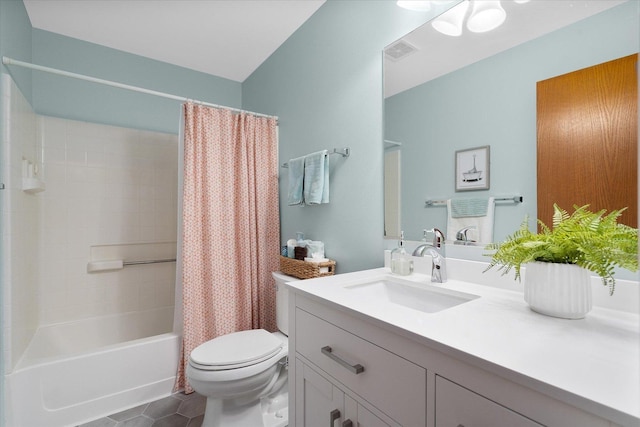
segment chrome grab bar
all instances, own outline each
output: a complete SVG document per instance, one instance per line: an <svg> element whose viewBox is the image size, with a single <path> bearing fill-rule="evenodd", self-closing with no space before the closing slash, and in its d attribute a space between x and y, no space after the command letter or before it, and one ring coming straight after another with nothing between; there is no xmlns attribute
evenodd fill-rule
<svg viewBox="0 0 640 427"><path fill-rule="evenodd" d="M154 260L134 261L127 261L123 262L123 266L135 265L154 264L159 263L176 262L176 261L175 257L174 259L162 259Z"/></svg>

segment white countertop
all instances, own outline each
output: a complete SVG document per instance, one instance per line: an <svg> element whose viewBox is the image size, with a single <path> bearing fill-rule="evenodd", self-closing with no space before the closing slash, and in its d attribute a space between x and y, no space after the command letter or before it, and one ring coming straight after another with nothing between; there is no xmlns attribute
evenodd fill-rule
<svg viewBox="0 0 640 427"><path fill-rule="evenodd" d="M290 290L327 302L331 306L346 310L362 319L376 323L381 322L437 350L447 349L457 351L477 361L485 361L504 369L506 375L511 371L521 374L520 383L530 380L532 388L551 394L556 398L626 424L640 424L640 318L637 314L596 307L582 320L564 320L538 314L530 310L524 300L522 293L458 280L450 280L443 284L432 284L429 276L415 273L402 279L481 296L476 299L436 313L426 313L390 303L377 304L355 296L343 286L369 278L391 274L388 267L370 270L288 283Z"/></svg>

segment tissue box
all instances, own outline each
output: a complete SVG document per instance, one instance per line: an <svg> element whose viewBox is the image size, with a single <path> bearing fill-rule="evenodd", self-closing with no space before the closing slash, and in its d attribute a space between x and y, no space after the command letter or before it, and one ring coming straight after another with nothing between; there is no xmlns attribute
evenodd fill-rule
<svg viewBox="0 0 640 427"><path fill-rule="evenodd" d="M301 279L307 279L334 275L336 262L332 260L328 260L327 262L315 263L298 260L280 256L280 271L285 274Z"/></svg>

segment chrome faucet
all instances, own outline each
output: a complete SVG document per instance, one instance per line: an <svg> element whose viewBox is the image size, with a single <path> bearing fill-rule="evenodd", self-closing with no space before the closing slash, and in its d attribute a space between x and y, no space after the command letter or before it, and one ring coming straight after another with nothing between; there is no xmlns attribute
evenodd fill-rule
<svg viewBox="0 0 640 427"><path fill-rule="evenodd" d="M432 271L431 280L432 282L443 283L447 281L446 268L445 245L444 247L445 239L444 234L437 227L430 230L425 230L425 237L427 232L430 232L434 234L433 243L429 243L427 242L420 245L416 248L412 254L414 256L418 256L422 257L428 255L432 257Z"/></svg>
<svg viewBox="0 0 640 427"><path fill-rule="evenodd" d="M473 229L474 230L478 228L474 225L475 226L468 226L463 228L456 233L456 239L453 244L458 244L467 245L475 243L475 241L468 238L468 231Z"/></svg>

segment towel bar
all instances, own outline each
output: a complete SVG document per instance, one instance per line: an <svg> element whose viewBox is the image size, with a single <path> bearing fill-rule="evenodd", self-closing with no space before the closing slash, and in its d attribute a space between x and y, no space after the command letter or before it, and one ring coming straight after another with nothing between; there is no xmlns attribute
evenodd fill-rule
<svg viewBox="0 0 640 427"><path fill-rule="evenodd" d="M335 148L331 151L328 152L328 155L337 154L341 155L341 156L346 158L350 156L350 150L349 146L344 148L338 148L340 149ZM286 162L281 165L281 167L286 168L288 168L288 162Z"/></svg>
<svg viewBox="0 0 640 427"><path fill-rule="evenodd" d="M501 197L493 199L497 202L502 201L516 203L523 203L523 196L515 196L511 197ZM442 206L447 204L447 200L432 200L430 199L425 201L425 206Z"/></svg>

